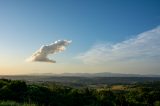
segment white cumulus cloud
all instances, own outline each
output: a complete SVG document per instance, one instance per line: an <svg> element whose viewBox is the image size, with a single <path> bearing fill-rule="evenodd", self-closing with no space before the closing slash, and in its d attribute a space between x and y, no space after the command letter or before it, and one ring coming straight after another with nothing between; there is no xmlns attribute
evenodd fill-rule
<svg viewBox="0 0 160 106"><path fill-rule="evenodd" d="M160 58L160 27L157 27L157 28L144 32L140 34L133 38L120 42L115 44L111 44L107 43L98 44L94 46L89 50L84 53L82 53L76 57L81 60L85 63L98 63L113 62L126 61L135 60L137 61L141 59L142 60L159 60Z"/></svg>
<svg viewBox="0 0 160 106"><path fill-rule="evenodd" d="M33 54L32 56L27 59L27 61L36 62L36 61L43 62L49 62L54 63L57 61L49 59L48 56L50 54L55 54L63 51L67 48L65 47L68 46L71 42L72 41L62 40L57 40L59 41L55 41L55 42L48 45L44 45L38 50L34 53Z"/></svg>

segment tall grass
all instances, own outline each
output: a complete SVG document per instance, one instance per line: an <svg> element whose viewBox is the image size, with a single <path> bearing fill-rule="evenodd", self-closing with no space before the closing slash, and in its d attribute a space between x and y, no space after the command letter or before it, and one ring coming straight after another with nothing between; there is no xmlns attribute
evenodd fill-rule
<svg viewBox="0 0 160 106"><path fill-rule="evenodd" d="M36 104L24 103L18 103L14 101L0 101L0 106L38 106Z"/></svg>

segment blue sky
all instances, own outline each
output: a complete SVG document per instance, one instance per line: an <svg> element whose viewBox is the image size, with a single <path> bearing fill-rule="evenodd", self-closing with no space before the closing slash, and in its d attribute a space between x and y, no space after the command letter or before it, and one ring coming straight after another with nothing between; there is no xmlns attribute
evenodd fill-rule
<svg viewBox="0 0 160 106"><path fill-rule="evenodd" d="M128 69L123 69L126 65L125 64L117 65L118 64L113 62L111 66L116 66L121 68L126 71L119 71L116 69L105 67L108 63L102 62L106 65L97 65L96 69L92 70L91 66L87 65L83 62L85 58L77 59L82 53L84 58L88 52L97 45L115 44L123 42L136 37L140 34L149 31L158 27L160 23L160 0L126 0L122 1L114 0L45 0L1 0L0 3L0 46L1 52L0 56L2 59L0 63L1 64L0 69L7 70L8 73L32 73L45 72L39 68L34 68L42 64L45 70L46 66L48 70L47 72L57 73L68 72L100 72L97 70L103 71L129 73L133 73L133 72ZM59 39L64 40L62 39L72 40L72 43L64 53L58 54L50 58L56 58L61 63L57 63L52 66L45 63L35 63L31 64L23 61L42 45L51 43ZM147 73L157 73L158 67L154 64L151 69L156 70L152 72L147 71ZM138 71L134 73L142 73L145 72L145 68L141 67L136 70L144 70L141 72ZM78 71L73 71L79 67L85 67ZM24 72L22 68L30 67L27 72L25 69ZM52 71L52 67L56 70L62 70L60 71ZM61 69L64 65L67 69ZM5 70L0 73L5 74ZM144 62L141 63L145 66ZM16 71L17 70L22 70L22 71ZM11 71L12 68L14 71ZM141 61L137 61L137 63Z"/></svg>

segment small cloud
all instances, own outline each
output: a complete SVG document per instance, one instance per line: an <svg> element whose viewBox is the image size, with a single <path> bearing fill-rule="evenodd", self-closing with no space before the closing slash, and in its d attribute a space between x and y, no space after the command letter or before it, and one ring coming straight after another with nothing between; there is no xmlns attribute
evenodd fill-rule
<svg viewBox="0 0 160 106"><path fill-rule="evenodd" d="M25 61L33 62L37 62L35 61L42 62L47 62L56 63L56 61L54 60L49 59L48 56L50 54L54 54L64 51L66 49L66 45L67 46L73 41L61 40L57 40L59 41L54 41L56 42L49 44L51 45L44 45L38 50L34 53L32 53L34 54Z"/></svg>
<svg viewBox="0 0 160 106"><path fill-rule="evenodd" d="M81 54L76 57L77 58L81 60L85 63L94 63L96 64L108 62L113 62L128 61L133 60L137 61L141 59L144 60L160 60L160 27L157 27L157 28L144 32L138 35L134 38L129 39L115 44L104 43L102 44L98 44L94 46L89 50L86 52Z"/></svg>

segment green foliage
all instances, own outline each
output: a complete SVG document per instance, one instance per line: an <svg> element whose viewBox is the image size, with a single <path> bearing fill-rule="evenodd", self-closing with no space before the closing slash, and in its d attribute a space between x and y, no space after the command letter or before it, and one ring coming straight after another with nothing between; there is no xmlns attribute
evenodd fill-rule
<svg viewBox="0 0 160 106"><path fill-rule="evenodd" d="M127 90L123 90L115 91L109 88L104 88L100 89L96 88L74 88L63 86L58 85L50 83L42 84L25 84L27 83L23 81L2 79L0 81L0 106L160 106L160 87L156 81L155 85L156 84L155 86L154 83L150 83L153 85L151 87L149 82L147 86L147 84L138 84L127 88Z"/></svg>
<svg viewBox="0 0 160 106"><path fill-rule="evenodd" d="M154 106L160 106L160 101L155 101Z"/></svg>

